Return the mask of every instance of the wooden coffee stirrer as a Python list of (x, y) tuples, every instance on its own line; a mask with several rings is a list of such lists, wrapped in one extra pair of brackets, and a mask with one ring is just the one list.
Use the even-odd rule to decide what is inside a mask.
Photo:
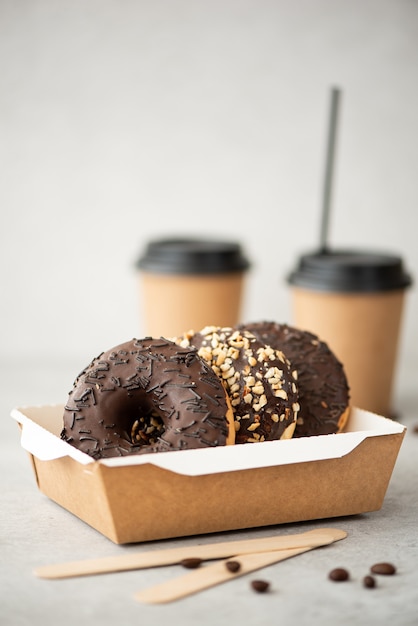
[(328, 544), (346, 537), (347, 533), (339, 529), (323, 528), (297, 534), (224, 542), (151, 551), (131, 553), (115, 556), (56, 564), (38, 567), (34, 572), (38, 577), (52, 579), (74, 577), (154, 567), (179, 563), (185, 558), (199, 558), (203, 560), (209, 560), (253, 553), (260, 553), (301, 548), (307, 549)]
[[(314, 545), (305, 547), (272, 551), (260, 553), (249, 553), (232, 557), (200, 568), (192, 572), (151, 587), (135, 594), (135, 599), (141, 602), (155, 604), (160, 604), (174, 601), (232, 579), (308, 551), (320, 546)], [(227, 567), (227, 563), (232, 560), (238, 562), (240, 566), (238, 571), (232, 573)]]
[[(135, 595), (135, 599), (142, 602), (156, 604), (171, 602), (232, 579), (300, 554), (315, 548), (343, 539), (347, 536), (347, 532), (334, 529), (323, 529), (328, 535), (328, 539), (320, 544), (316, 541), (312, 541), (311, 545), (295, 548), (288, 548), (263, 552), (241, 554), (203, 567), (197, 570), (139, 592)], [(239, 565), (239, 570), (232, 571), (227, 566), (228, 561), (236, 561)], [(320, 530), (304, 533), (305, 537), (310, 534), (312, 539), (318, 539)]]

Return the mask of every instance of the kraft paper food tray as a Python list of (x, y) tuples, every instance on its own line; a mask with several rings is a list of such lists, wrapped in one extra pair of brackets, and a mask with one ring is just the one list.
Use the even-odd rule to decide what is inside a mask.
[(39, 489), (50, 498), (116, 543), (128, 543), (350, 515), (374, 511), (381, 508), (406, 428), (397, 422), (353, 407), (344, 433), (279, 441), (106, 459), (97, 461), (58, 438), (62, 425), (63, 405), (48, 405), (13, 409), (12, 416), (21, 426), (21, 446), (29, 452)]

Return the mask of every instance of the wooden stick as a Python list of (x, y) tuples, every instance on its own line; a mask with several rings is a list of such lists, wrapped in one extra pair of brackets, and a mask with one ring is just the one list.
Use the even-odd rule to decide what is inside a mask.
[(313, 546), (260, 553), (245, 554), (233, 557), (233, 560), (240, 563), (239, 572), (231, 573), (226, 566), (228, 559), (205, 566), (177, 578), (162, 583), (139, 592), (134, 596), (136, 600), (146, 603), (158, 604), (171, 602), (200, 591), (270, 565), (313, 549)]
[(185, 558), (201, 558), (202, 560), (228, 557), (232, 555), (285, 549), (321, 545), (325, 545), (346, 537), (347, 533), (339, 529), (324, 528), (293, 535), (286, 535), (191, 546), (151, 551), (130, 553), (122, 555), (42, 566), (34, 570), (36, 576), (50, 579), (74, 577), (154, 567), (178, 563)]

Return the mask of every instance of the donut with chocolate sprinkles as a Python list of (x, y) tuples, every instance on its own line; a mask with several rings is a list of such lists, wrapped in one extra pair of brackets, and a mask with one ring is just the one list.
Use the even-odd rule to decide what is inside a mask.
[(64, 410), (61, 438), (70, 444), (96, 459), (119, 456), (226, 445), (234, 443), (235, 433), (231, 406), (223, 384), (206, 362), (199, 356), (195, 348), (181, 348), (169, 339), (148, 337), (143, 339), (133, 339), (104, 352), (94, 359), (75, 380)]
[(241, 444), (292, 438), (299, 409), (296, 375), (292, 370), (289, 362), (281, 351), (265, 345), (249, 332), (214, 326), (209, 326), (198, 332), (190, 331), (175, 339), (182, 347), (195, 346), (200, 356), (209, 364), (224, 383), (231, 402), (234, 417), (236, 433), (235, 442)]
[(245, 324), (241, 324), (238, 328), (252, 333), (261, 341), (276, 349), (282, 350), (297, 372), (300, 410), (297, 419), (294, 437), (298, 437), (338, 433), (342, 431), (348, 419), (350, 401), (349, 386), (343, 365), (337, 358), (328, 345), (314, 334), (285, 324), (281, 324), (273, 321), (265, 321)]

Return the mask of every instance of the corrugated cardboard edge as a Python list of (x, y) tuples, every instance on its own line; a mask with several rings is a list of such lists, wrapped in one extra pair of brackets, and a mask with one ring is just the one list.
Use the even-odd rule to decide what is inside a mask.
[[(39, 477), (38, 476), (37, 469), (35, 461), (35, 458), (33, 454), (27, 451), (27, 455), (33, 471), (36, 483), (39, 489), (40, 489)], [(18, 422), (18, 426), (22, 436), (23, 427), (21, 423)]]
[(108, 489), (100, 465), (95, 463), (86, 466), (79, 463), (67, 456), (48, 461), (42, 461), (33, 456), (38, 478), (38, 485), (41, 492), (49, 498), (109, 538), (116, 543), (126, 543), (119, 540), (120, 532), (117, 527), (118, 521), (118, 516), (114, 511), (116, 494)]
[[(90, 459), (84, 464), (69, 456), (46, 460), (33, 458), (39, 488), (47, 496), (115, 542), (119, 544), (201, 534), (362, 513), (377, 510), (381, 507), (406, 428), (378, 416), (368, 416), (355, 410), (353, 424), (360, 427), (363, 416), (367, 426), (380, 423), (382, 429), (361, 431), (360, 441), (348, 453), (340, 457), (301, 462), (272, 465), (207, 474), (190, 475), (156, 466), (157, 457), (166, 458), (177, 453), (149, 454), (149, 461), (140, 466), (134, 463), (124, 463), (114, 466)], [(245, 444), (250, 451), (257, 447), (262, 450), (263, 444)], [(38, 415), (43, 414), (45, 407), (38, 407), (34, 412)], [(49, 418), (57, 414), (57, 407), (50, 409)], [(279, 444), (272, 449), (281, 449), (286, 442), (271, 442)], [(330, 435), (329, 442), (345, 435)], [(42, 438), (43, 433), (40, 429), (35, 436)], [(61, 425), (55, 424), (55, 433)], [(187, 450), (178, 455), (187, 455)]]
[(170, 471), (187, 475), (195, 475), (210, 474), (272, 466), (289, 464), (343, 457), (349, 453), (367, 437), (380, 436), (384, 434), (401, 434), (405, 427), (393, 421), (356, 408), (352, 408), (345, 433), (335, 435), (327, 435), (243, 445), (168, 452), (156, 454), (111, 458), (95, 461), (90, 457), (60, 439), (58, 435), (62, 426), (63, 405), (48, 405), (44, 406), (19, 408), (12, 411), (12, 415), (22, 426), (22, 446), (40, 460), (51, 460), (67, 455), (82, 464), (98, 463), (111, 467), (142, 465), (152, 464)]

